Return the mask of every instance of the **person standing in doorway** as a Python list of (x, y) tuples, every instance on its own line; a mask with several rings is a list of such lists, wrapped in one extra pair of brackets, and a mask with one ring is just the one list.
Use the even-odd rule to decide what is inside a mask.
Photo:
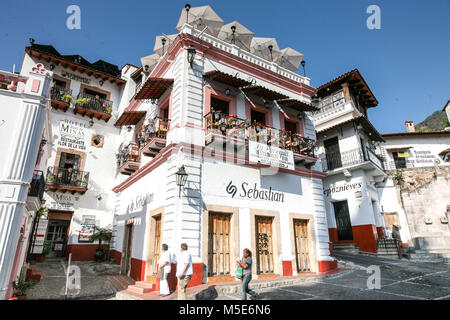
[(191, 279), (193, 272), (192, 259), (190, 253), (187, 251), (188, 247), (186, 243), (182, 243), (179, 256), (177, 263), (177, 267), (178, 289), (178, 300), (186, 300), (186, 288), (188, 284)]
[(168, 245), (166, 244), (162, 244), (162, 249), (161, 256), (158, 262), (159, 268), (164, 270), (163, 277), (160, 281), (160, 296), (166, 296), (170, 294), (169, 286), (168, 283), (167, 279), (170, 272), (171, 272), (170, 255), (168, 251)]
[(251, 251), (247, 248), (246, 247), (243, 251), (243, 257), (241, 261), (237, 260), (237, 264), (242, 268), (243, 268), (243, 274), (241, 279), (242, 281), (242, 300), (247, 300), (247, 293), (251, 295), (253, 298), (258, 299), (259, 295), (255, 292), (249, 289), (248, 285), (251, 280), (252, 259), (252, 255)]

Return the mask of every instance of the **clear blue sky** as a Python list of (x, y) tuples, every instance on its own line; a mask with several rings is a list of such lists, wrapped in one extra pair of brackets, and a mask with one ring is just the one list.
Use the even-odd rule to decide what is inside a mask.
[[(119, 1), (91, 0), (87, 1), (45, 0), (38, 1), (2, 0), (0, 15), (1, 31), (0, 69), (12, 71), (12, 65), (16, 63), (16, 71), (20, 68), (25, 47), (29, 44), (28, 40), (31, 36), (40, 44), (51, 44), (62, 54), (80, 54), (92, 63), (100, 58), (120, 67), (126, 63), (139, 64), (139, 58), (152, 53), (155, 36), (161, 33), (171, 34), (178, 32), (175, 28), (182, 8), (187, 1), (193, 6), (210, 4), (226, 23), (237, 20), (254, 32), (255, 36), (275, 37), (281, 48), (289, 46), (305, 54), (307, 76), (312, 77), (312, 85), (316, 87), (353, 68), (359, 68), (380, 104), (369, 111), (369, 118), (381, 133), (404, 131), (404, 120), (419, 122), (434, 111), (441, 109), (450, 96), (450, 0), (415, 1), (395, 0), (296, 1), (272, 0), (180, 1), (176, 0), (156, 1), (152, 0), (138, 1), (133, 0)], [(73, 3), (80, 6), (82, 15), (81, 30), (67, 30), (66, 25), (66, 8)], [(370, 30), (365, 26), (368, 15), (365, 8), (376, 3), (381, 9), (381, 30)]]

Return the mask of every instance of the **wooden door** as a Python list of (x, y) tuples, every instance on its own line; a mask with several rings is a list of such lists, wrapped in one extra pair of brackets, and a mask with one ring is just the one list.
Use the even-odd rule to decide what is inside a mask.
[(155, 236), (154, 247), (154, 255), (152, 265), (152, 273), (156, 275), (158, 268), (158, 261), (160, 257), (161, 245), (161, 215), (157, 215), (159, 216), (154, 217), (155, 229), (155, 233), (154, 238)]
[(272, 242), (272, 217), (268, 217), (256, 216), (256, 260), (257, 274), (267, 274), (274, 273), (273, 245)]
[(294, 232), (295, 246), (295, 250), (297, 269), (297, 273), (304, 272), (310, 272), (309, 245), (308, 228), (307, 230), (308, 220), (300, 220), (294, 219)]
[(332, 170), (333, 169), (342, 167), (341, 152), (340, 154), (339, 142), (337, 137), (335, 137), (324, 141), (324, 145), (328, 170)]
[(333, 203), (335, 214), (336, 223), (338, 235), (338, 240), (341, 241), (349, 240), (353, 240), (352, 226), (351, 224), (347, 200), (343, 201)]
[(128, 275), (128, 274), (130, 270), (131, 261), (132, 239), (132, 235), (133, 225), (128, 223), (125, 227), (124, 233), (123, 252), (123, 264), (121, 267), (121, 273), (124, 274)]
[(208, 276), (230, 275), (230, 227), (231, 215), (229, 214), (210, 212), (209, 215), (208, 242)]

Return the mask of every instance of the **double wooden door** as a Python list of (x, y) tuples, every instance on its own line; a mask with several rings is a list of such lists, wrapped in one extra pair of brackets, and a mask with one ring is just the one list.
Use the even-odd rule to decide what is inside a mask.
[(230, 253), (230, 228), (231, 214), (211, 212), (209, 214), (208, 243), (208, 276), (212, 277), (213, 276), (230, 275), (230, 264), (231, 260)]
[(310, 263), (309, 248), (308, 225), (308, 220), (300, 220), (294, 219), (293, 223), (294, 227), (294, 231), (295, 247), (296, 258), (297, 272), (310, 272)]
[(152, 270), (151, 270), (153, 274), (156, 274), (158, 269), (158, 262), (160, 257), (161, 247), (161, 215), (157, 215), (159, 216), (154, 217), (155, 230), (154, 239), (154, 252), (152, 264)]
[(269, 217), (257, 216), (255, 220), (256, 220), (256, 256), (256, 260), (257, 274), (269, 274), (274, 273), (273, 243), (272, 242), (272, 224), (273, 218)]

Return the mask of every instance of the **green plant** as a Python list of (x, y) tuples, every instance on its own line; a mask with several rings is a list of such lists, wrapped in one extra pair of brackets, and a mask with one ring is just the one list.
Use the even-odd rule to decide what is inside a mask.
[(46, 256), (51, 252), (51, 248), (50, 244), (46, 243), (45, 242), (42, 253), (45, 257)]
[(20, 274), (17, 279), (18, 280), (13, 282), (14, 296), (18, 297), (25, 296), (29, 288), (30, 288), (35, 285), (35, 282), (31, 281), (26, 281), (26, 274), (27, 268), (23, 267), (21, 270)]
[(112, 112), (112, 108), (110, 107), (106, 107), (105, 110), (107, 113), (111, 113)]
[(48, 215), (49, 210), (48, 208), (44, 206), (45, 207), (42, 207), (38, 210), (37, 215), (38, 213), (39, 217), (47, 217)]
[(112, 230), (107, 228), (103, 228), (97, 227), (95, 225), (93, 234), (90, 238), (90, 242), (99, 241), (99, 245), (98, 249), (100, 250), (102, 249), (101, 245), (103, 240), (104, 241), (108, 242), (111, 240), (112, 236)]
[(86, 186), (88, 183), (88, 179), (86, 178), (85, 177), (82, 181), (82, 185)]
[(398, 170), (397, 169), (393, 175), (392, 174), (392, 179), (393, 179), (395, 183), (399, 184), (400, 183), (404, 180), (403, 173), (402, 171)]
[(49, 184), (53, 184), (54, 182), (54, 178), (56, 178), (52, 175), (48, 175), (47, 178), (47, 183)]
[(73, 96), (69, 94), (64, 94), (61, 98), (62, 101), (69, 103), (71, 103), (71, 102), (73, 98)]
[(79, 98), (76, 100), (76, 104), (82, 106), (85, 104), (89, 102), (88, 98)]

